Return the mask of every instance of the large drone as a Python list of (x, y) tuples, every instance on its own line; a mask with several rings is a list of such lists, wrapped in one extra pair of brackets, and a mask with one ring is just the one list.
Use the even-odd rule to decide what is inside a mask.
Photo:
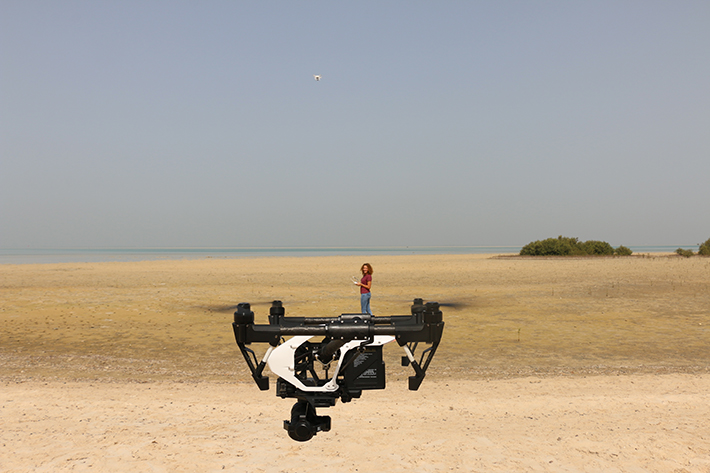
[[(412, 365), (415, 374), (409, 377), (409, 390), (418, 390), (440, 342), (444, 325), (438, 303), (414, 299), (410, 315), (392, 316), (374, 316), (367, 314), (343, 314), (337, 317), (286, 317), (281, 301), (273, 301), (269, 315), (269, 324), (261, 325), (254, 324), (254, 315), (248, 302), (239, 304), (235, 313), (233, 327), (236, 341), (259, 389), (264, 391), (269, 389), (269, 378), (262, 374), (267, 363), (272, 372), (277, 375), (276, 394), (282, 398), (297, 398), (292, 410), (290, 421), (284, 421), (284, 426), (292, 440), (309, 441), (318, 431), (330, 431), (331, 417), (316, 415), (316, 408), (334, 407), (339, 397), (344, 403), (360, 397), (363, 390), (385, 389), (385, 372), (381, 346), (394, 340), (404, 349), (406, 356), (402, 357), (402, 366)], [(258, 362), (255, 352), (246, 346), (254, 342), (270, 344), (261, 362)], [(421, 354), (418, 362), (414, 354), (419, 343), (431, 344)], [(310, 341), (314, 337), (324, 337), (319, 341)]]

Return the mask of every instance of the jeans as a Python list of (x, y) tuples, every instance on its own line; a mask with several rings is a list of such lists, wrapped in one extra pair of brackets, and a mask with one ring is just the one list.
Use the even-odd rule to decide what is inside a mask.
[(365, 314), (369, 314), (372, 315), (372, 312), (370, 306), (371, 293), (369, 292), (361, 294), (361, 313)]

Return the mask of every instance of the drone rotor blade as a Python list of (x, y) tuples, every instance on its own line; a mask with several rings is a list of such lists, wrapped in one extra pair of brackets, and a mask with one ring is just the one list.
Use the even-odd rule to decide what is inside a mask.
[(470, 303), (462, 302), (439, 302), (439, 306), (441, 307), (445, 307), (453, 309), (462, 309), (470, 306), (471, 304)]
[(222, 312), (226, 313), (228, 312), (235, 311), (238, 305), (205, 305), (203, 306), (196, 306), (200, 309), (205, 310), (209, 312)]
[[(210, 312), (229, 313), (234, 312), (238, 308), (238, 304), (209, 304), (203, 305), (195, 306), (196, 308)], [(248, 302), (252, 306), (271, 306), (273, 301), (264, 301), (250, 302), (245, 300), (244, 302)]]
[(435, 298), (431, 298), (433, 299), (424, 300), (423, 303), (430, 302), (438, 302), (439, 306), (455, 310), (465, 309), (473, 305), (472, 301), (468, 300), (443, 300)]

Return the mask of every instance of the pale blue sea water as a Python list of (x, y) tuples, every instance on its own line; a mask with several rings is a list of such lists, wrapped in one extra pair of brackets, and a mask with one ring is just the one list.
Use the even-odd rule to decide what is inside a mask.
[(234, 258), (279, 257), (374, 255), (445, 254), (518, 253), (522, 247), (481, 247), (379, 247), (337, 248), (333, 247), (259, 248), (107, 248), (97, 249), (85, 248), (63, 249), (0, 249), (0, 264), (64, 263), (81, 262), (98, 262), (199, 259), (210, 258)]
[[(393, 255), (441, 254), (502, 254), (519, 253), (521, 246), (478, 246), (462, 247), (361, 247), (345, 248), (323, 247), (271, 248), (99, 248), (47, 249), (0, 249), (0, 264), (11, 264), (101, 262), (117, 262), (155, 260), (172, 260), (218, 258), (290, 257), (312, 256)], [(629, 246), (636, 253), (673, 252), (679, 247), (696, 251), (698, 246), (688, 245), (672, 246)]]

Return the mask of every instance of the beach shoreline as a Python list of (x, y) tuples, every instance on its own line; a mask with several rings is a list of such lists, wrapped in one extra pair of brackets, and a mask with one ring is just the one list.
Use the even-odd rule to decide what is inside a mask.
[[(515, 256), (519, 254), (521, 247), (517, 246), (404, 246), (400, 247), (243, 247), (225, 248), (221, 247), (147, 248), (0, 248), (0, 264), (59, 264), (115, 262), (170, 261), (209, 259), (250, 259), (292, 257), (359, 256), (367, 257), (371, 256), (460, 255), (474, 254)], [(694, 245), (679, 245), (677, 246), (633, 246), (634, 256), (673, 255), (677, 248), (696, 250)]]

